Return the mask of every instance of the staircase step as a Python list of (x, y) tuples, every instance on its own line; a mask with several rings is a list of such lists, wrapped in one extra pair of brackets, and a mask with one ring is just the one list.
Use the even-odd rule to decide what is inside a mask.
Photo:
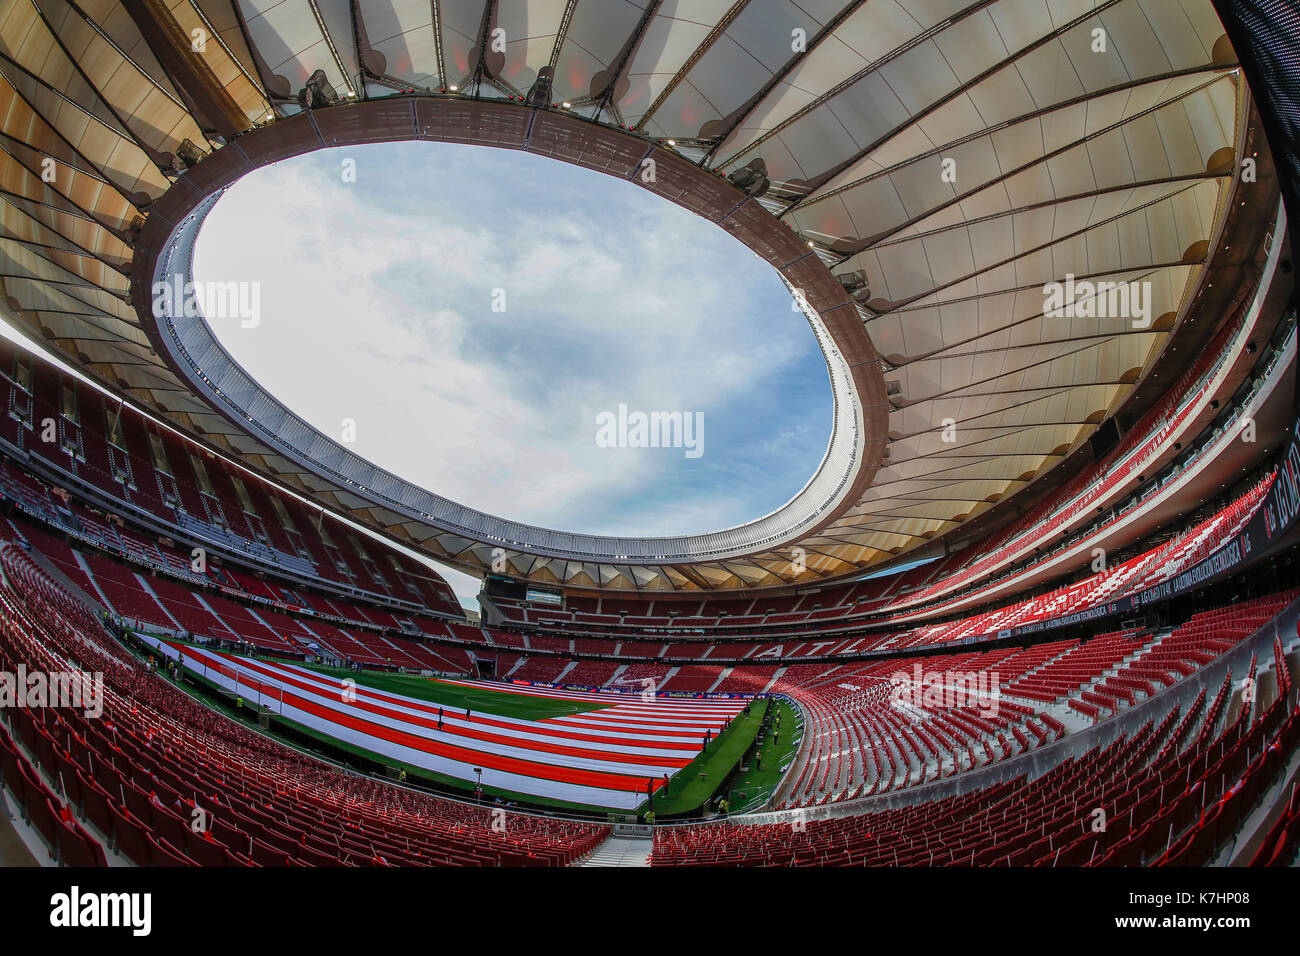
[(611, 836), (598, 846), (594, 852), (578, 865), (585, 867), (642, 867), (649, 866), (653, 840), (640, 838), (615, 837)]

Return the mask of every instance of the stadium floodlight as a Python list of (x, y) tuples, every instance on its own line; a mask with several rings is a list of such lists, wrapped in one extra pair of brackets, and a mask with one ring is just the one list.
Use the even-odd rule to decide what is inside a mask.
[(849, 295), (857, 302), (864, 304), (870, 299), (871, 293), (865, 271), (858, 270), (853, 272), (838, 274), (834, 277)]
[(176, 154), (187, 169), (196, 165), (204, 159), (206, 155), (187, 137), (176, 150)]
[(757, 157), (744, 166), (728, 175), (728, 180), (734, 185), (746, 192), (749, 196), (757, 198), (765, 194), (770, 185), (765, 161)]
[(303, 89), (298, 92), (298, 103), (305, 109), (311, 109), (332, 105), (338, 102), (338, 95), (322, 70), (318, 69), (310, 75)]
[(550, 100), (554, 75), (554, 68), (548, 65), (539, 68), (537, 78), (525, 96), (525, 102), (530, 106), (544, 106), (551, 102)]

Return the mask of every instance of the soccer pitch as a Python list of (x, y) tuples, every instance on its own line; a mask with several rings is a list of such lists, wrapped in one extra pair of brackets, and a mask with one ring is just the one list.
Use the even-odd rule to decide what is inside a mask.
[[(681, 812), (699, 805), (718, 787), (754, 735), (744, 699), (643, 698), (638, 694), (575, 691), (487, 681), (446, 679), (314, 668), (279, 661), (244, 658), (155, 638), (143, 638), (166, 657), (181, 657), (186, 671), (307, 732), (369, 755), (388, 765), (517, 796), (521, 799), (630, 812), (639, 809), (649, 795), (684, 769), (689, 781), (664, 793)], [(662, 813), (673, 809), (667, 800), (655, 808)], [(728, 764), (710, 770), (715, 757)]]

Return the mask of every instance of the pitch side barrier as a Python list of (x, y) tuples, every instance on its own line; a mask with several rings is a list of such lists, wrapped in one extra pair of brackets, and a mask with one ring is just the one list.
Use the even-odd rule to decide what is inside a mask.
[(735, 824), (779, 824), (882, 811), (956, 796), (1020, 778), (1031, 782), (1071, 757), (1080, 757), (1093, 748), (1113, 742), (1119, 735), (1132, 735), (1149, 722), (1158, 722), (1174, 705), (1185, 711), (1203, 691), (1212, 700), (1229, 673), (1241, 679), (1249, 675), (1252, 659), (1256, 659), (1262, 675), (1274, 659), (1274, 640), (1280, 637), (1285, 645), (1296, 634), (1300, 618), (1300, 599), (1296, 600), (1267, 624), (1210, 663), (1168, 689), (1098, 723), (1045, 746), (980, 768), (897, 792), (819, 806), (730, 816), (727, 822)]

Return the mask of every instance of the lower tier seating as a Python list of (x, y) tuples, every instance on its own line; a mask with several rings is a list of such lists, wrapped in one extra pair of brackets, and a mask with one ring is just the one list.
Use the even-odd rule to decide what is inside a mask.
[[(1247, 707), (1215, 734), (1219, 711), (1204, 712), (1203, 696), (1182, 716), (1176, 707), (1133, 733), (1065, 761), (1034, 780), (1024, 776), (960, 795), (901, 808), (811, 820), (794, 813), (786, 822), (738, 825), (723, 823), (657, 828), (652, 863), (683, 866), (719, 865), (1072, 866), (1201, 865), (1211, 862), (1258, 802), (1300, 742), (1300, 710), (1288, 693), (1254, 716)], [(1260, 863), (1285, 860), (1296, 836), (1285, 829), (1297, 806), (1294, 799), (1260, 851)], [(1203, 730), (1193, 738), (1190, 732), (1199, 722)], [(1227, 680), (1216, 702), (1226, 697)]]
[[(106, 847), (140, 865), (563, 865), (594, 849), (608, 833), (606, 827), (511, 812), (495, 816), (488, 808), (463, 804), (340, 771), (250, 731), (190, 698), (123, 650), (85, 606), (60, 589), (19, 547), (0, 543), (0, 668), (13, 672), (20, 664), (30, 671), (99, 673), (104, 679), (104, 713), (97, 720), (74, 708), (6, 708), (8, 726), (0, 740), (6, 789), (16, 792), (31, 821), (67, 861), (102, 862)], [(84, 846), (83, 834), (94, 829), (108, 845)], [(44, 780), (59, 780), (58, 800)]]

